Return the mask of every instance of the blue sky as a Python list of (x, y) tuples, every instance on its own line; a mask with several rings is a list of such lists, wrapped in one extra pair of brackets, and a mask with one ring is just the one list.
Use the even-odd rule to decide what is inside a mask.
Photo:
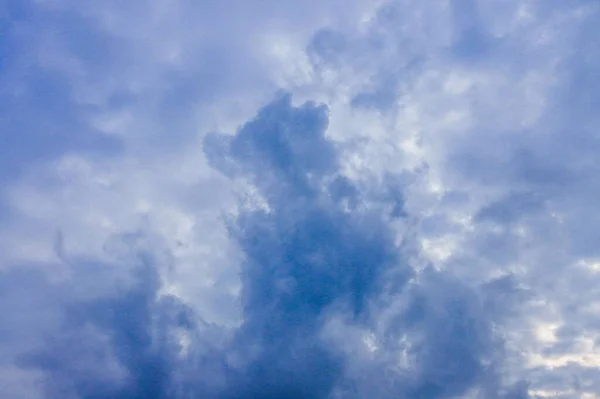
[(597, 1), (518, 0), (318, 0), (128, 1), (6, 0), (0, 4), (0, 395), (17, 399), (183, 399), (468, 398), (479, 399), (600, 398), (600, 184), (600, 114), (600, 5)]

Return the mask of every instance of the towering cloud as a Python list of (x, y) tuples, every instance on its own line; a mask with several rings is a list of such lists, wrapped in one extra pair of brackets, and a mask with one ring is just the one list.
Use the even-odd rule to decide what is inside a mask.
[[(398, 244), (390, 222), (398, 216), (397, 203), (388, 196), (367, 194), (341, 174), (336, 146), (325, 137), (328, 120), (327, 108), (310, 102), (294, 108), (289, 95), (281, 95), (232, 135), (208, 134), (204, 145), (209, 162), (231, 178), (244, 179), (257, 190), (253, 203), (239, 203), (239, 212), (230, 219), (229, 231), (244, 255), (241, 267), (243, 322), (232, 331), (205, 324), (175, 297), (159, 295), (161, 262), (143, 232), (115, 239), (125, 245), (130, 273), (118, 281), (109, 279), (96, 295), (77, 293), (79, 284), (87, 284), (89, 264), (77, 265), (81, 273), (54, 290), (70, 291), (69, 301), (62, 306), (62, 325), (46, 337), (45, 345), (21, 358), (23, 365), (43, 371), (46, 397), (103, 398), (184, 398), (189, 397), (240, 398), (362, 398), (372, 394), (380, 398), (451, 398), (479, 392), (482, 397), (498, 397), (506, 390), (501, 381), (502, 343), (492, 332), (498, 309), (485, 305), (485, 300), (512, 293), (512, 284), (496, 285), (496, 290), (475, 289), (430, 266), (419, 270), (403, 246)], [(514, 389), (506, 397), (526, 397), (526, 391)], [(390, 192), (386, 181), (379, 190)]]

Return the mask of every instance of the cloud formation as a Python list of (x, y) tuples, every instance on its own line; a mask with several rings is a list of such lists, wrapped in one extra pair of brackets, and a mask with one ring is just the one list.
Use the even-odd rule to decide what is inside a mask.
[(170, 2), (75, 4), (61, 0), (49, 2), (8, 2), (0, 8), (0, 124), (0, 337), (0, 390), (15, 398), (365, 398), (599, 398), (598, 306), (597, 191), (597, 54), (599, 7), (593, 2), (452, 0), (434, 4), (410, 0), (295, 3), (291, 1)]
[[(45, 281), (55, 291), (74, 290), (59, 310), (61, 323), (45, 337), (43, 346), (19, 358), (22, 365), (44, 372), (44, 397), (127, 398), (137, 397), (292, 398), (363, 397), (371, 393), (380, 397), (435, 398), (456, 397), (477, 389), (489, 397), (499, 397), (499, 375), (495, 370), (504, 360), (497, 353), (502, 344), (493, 334), (494, 309), (482, 307), (481, 293), (429, 265), (419, 273), (395, 242), (388, 220), (396, 217), (388, 201), (372, 202), (340, 172), (335, 145), (324, 136), (327, 126), (327, 109), (310, 102), (294, 108), (289, 95), (282, 95), (262, 109), (233, 136), (211, 134), (205, 138), (205, 150), (211, 163), (228, 175), (249, 179), (262, 199), (262, 206), (243, 204), (228, 229), (244, 255), (241, 269), (243, 321), (239, 327), (221, 333), (229, 337), (218, 348), (210, 335), (211, 328), (175, 297), (159, 295), (161, 262), (155, 255), (159, 243), (146, 239), (142, 232), (114, 238), (121, 250), (106, 249), (130, 269), (120, 282), (113, 277), (103, 283), (116, 288), (108, 292), (76, 294), (82, 279), (89, 279), (90, 263), (74, 260), (84, 273), (55, 286)], [(331, 324), (334, 319), (363, 338), (357, 340)], [(104, 265), (93, 266), (114, 277), (114, 270)], [(524, 397), (520, 391), (505, 397)], [(511, 294), (501, 288), (500, 294)]]

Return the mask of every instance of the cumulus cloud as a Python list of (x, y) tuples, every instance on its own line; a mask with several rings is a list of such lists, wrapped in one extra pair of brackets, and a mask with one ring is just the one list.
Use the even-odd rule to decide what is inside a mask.
[(7, 3), (0, 11), (3, 39), (0, 45), (0, 137), (2, 141), (0, 229), (1, 390), (12, 397), (132, 398), (363, 397), (450, 398), (593, 398), (598, 396), (598, 274), (596, 188), (598, 140), (596, 136), (598, 7), (593, 1), (468, 1), (304, 2), (187, 2), (73, 3), (60, 1)]
[[(492, 398), (500, 394), (501, 341), (493, 334), (495, 311), (482, 308), (482, 294), (430, 265), (418, 274), (395, 240), (388, 221), (395, 217), (386, 201), (371, 201), (340, 172), (335, 145), (324, 137), (328, 122), (327, 109), (310, 102), (295, 108), (286, 94), (264, 107), (233, 136), (211, 134), (204, 141), (209, 161), (229, 176), (249, 179), (262, 198), (262, 204), (240, 204), (239, 212), (230, 219), (229, 231), (244, 255), (241, 268), (243, 322), (233, 330), (208, 324), (175, 297), (160, 295), (160, 273), (172, 259), (159, 240), (140, 232), (115, 238), (106, 253), (123, 268), (73, 258), (75, 274), (64, 282), (43, 282), (41, 287), (66, 296), (54, 309), (60, 322), (44, 334), (41, 347), (18, 356), (20, 365), (42, 371), (45, 397), (213, 397), (217, 398), (276, 397), (363, 397), (370, 393), (382, 397), (456, 397), (477, 389)], [(90, 281), (92, 269), (99, 269), (96, 290), (81, 290)], [(363, 339), (357, 340), (331, 323), (333, 319)], [(40, 284), (37, 279), (27, 279), (20, 286)]]

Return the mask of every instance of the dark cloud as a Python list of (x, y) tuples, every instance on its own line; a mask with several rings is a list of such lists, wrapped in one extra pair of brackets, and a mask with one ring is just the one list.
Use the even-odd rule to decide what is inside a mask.
[[(222, 399), (269, 398), (361, 398), (371, 395), (380, 398), (456, 398), (478, 389), (482, 397), (527, 398), (523, 385), (506, 388), (500, 368), (503, 362), (502, 342), (493, 332), (494, 324), (505, 315), (516, 287), (508, 278), (481, 288), (472, 287), (430, 266), (418, 272), (411, 257), (416, 253), (404, 244), (397, 246), (389, 220), (402, 217), (401, 179), (385, 178), (379, 194), (372, 200), (340, 172), (335, 145), (325, 137), (329, 115), (326, 107), (309, 102), (294, 108), (289, 95), (282, 94), (231, 136), (214, 134), (207, 136), (204, 147), (211, 164), (232, 178), (244, 178), (257, 189), (266, 204), (259, 207), (240, 206), (240, 213), (229, 221), (230, 234), (245, 255), (241, 267), (243, 322), (235, 331), (209, 325), (175, 297), (159, 295), (161, 271), (169, 257), (143, 233), (114, 238), (107, 249), (129, 272), (114, 273), (116, 267), (100, 262), (69, 260), (79, 272), (60, 285), (43, 284), (69, 299), (55, 306), (62, 321), (45, 333), (44, 345), (18, 357), (20, 366), (43, 372), (45, 397), (105, 399), (205, 397)], [(367, 350), (363, 341), (350, 339), (350, 330), (373, 335), (375, 348)], [(332, 319), (344, 320), (337, 339), (326, 333)], [(95, 278), (96, 290), (79, 289), (90, 284), (94, 269), (113, 277)], [(57, 243), (60, 258), (67, 258), (61, 239)]]
[[(251, 179), (266, 199), (269, 210), (251, 210), (240, 215), (231, 230), (246, 256), (242, 269), (244, 314), (245, 322), (238, 334), (239, 345), (257, 347), (258, 353), (246, 365), (244, 380), (232, 397), (327, 397), (343, 370), (343, 360), (335, 351), (325, 346), (319, 337), (319, 332), (328, 308), (335, 306), (346, 307), (358, 319), (366, 316), (367, 300), (377, 289), (382, 271), (399, 262), (390, 231), (373, 216), (359, 212), (345, 212), (341, 205), (344, 198), (356, 203), (356, 189), (345, 179), (336, 175), (338, 168), (334, 146), (324, 136), (327, 125), (327, 109), (309, 102), (295, 109), (288, 94), (262, 109), (255, 119), (244, 125), (234, 137), (213, 135), (207, 138), (207, 154), (213, 163), (228, 173), (234, 170)], [(411, 274), (406, 268), (404, 280)]]
[[(46, 296), (51, 298), (62, 291), (67, 299), (62, 301), (61, 325), (57, 330), (46, 333), (44, 347), (20, 357), (19, 362), (23, 367), (41, 370), (46, 376), (44, 387), (47, 397), (84, 398), (163, 398), (172, 396), (172, 383), (179, 346), (171, 332), (178, 328), (189, 329), (192, 322), (189, 309), (172, 297), (161, 297), (157, 296), (160, 283), (158, 275), (160, 267), (154, 255), (138, 247), (137, 242), (145, 239), (142, 233), (114, 238), (130, 246), (131, 256), (125, 278), (114, 278), (119, 275), (110, 264), (96, 263), (79, 259), (76, 266), (78, 270), (74, 277), (60, 283), (45, 282), (55, 293)], [(78, 285), (95, 284), (107, 284), (98, 292), (80, 291)], [(100, 269), (105, 279), (94, 279), (93, 268)], [(21, 284), (22, 289), (27, 289), (30, 284)]]
[[(217, 167), (227, 174), (248, 177), (266, 200), (266, 209), (250, 210), (242, 213), (231, 227), (232, 234), (238, 241), (246, 257), (242, 269), (245, 322), (238, 333), (238, 345), (256, 348), (257, 353), (248, 360), (242, 381), (233, 397), (327, 397), (350, 378), (345, 370), (352, 361), (330, 346), (325, 346), (320, 339), (326, 316), (343, 309), (348, 324), (371, 330), (379, 312), (397, 297), (403, 308), (381, 333), (389, 347), (379, 348), (381, 352), (400, 350), (395, 341), (408, 336), (408, 353), (413, 361), (407, 369), (397, 374), (388, 374), (388, 381), (367, 388), (381, 397), (394, 396), (421, 398), (439, 398), (460, 395), (479, 385), (490, 367), (500, 343), (494, 339), (491, 329), (495, 313), (483, 309), (477, 292), (453, 278), (430, 267), (418, 278), (401, 248), (394, 245), (393, 235), (379, 208), (374, 212), (361, 204), (360, 190), (338, 174), (335, 146), (325, 138), (327, 111), (323, 106), (307, 103), (297, 108), (293, 107), (289, 96), (282, 95), (241, 128), (235, 136), (208, 136), (206, 143), (207, 155)], [(399, 216), (403, 200), (396, 180), (387, 178), (381, 190), (391, 194), (381, 196), (393, 204), (394, 216)], [(345, 397), (363, 396), (368, 385), (354, 384), (344, 392)], [(353, 207), (345, 208), (340, 200), (349, 199)], [(379, 366), (367, 363), (359, 366), (366, 368)], [(502, 292), (502, 285), (496, 284), (496, 292)]]

